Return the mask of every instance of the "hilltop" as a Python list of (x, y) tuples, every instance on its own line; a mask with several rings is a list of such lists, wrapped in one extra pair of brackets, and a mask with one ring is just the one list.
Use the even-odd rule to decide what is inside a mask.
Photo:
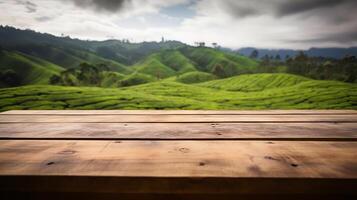
[(0, 51), (0, 71), (1, 75), (0, 86), (4, 87), (20, 85), (37, 84), (48, 84), (49, 78), (54, 75), (58, 74), (65, 69), (59, 66), (41, 59), (18, 52)]
[[(55, 36), (27, 30), (20, 30), (9, 27), (0, 27), (0, 87), (6, 89), (0, 89), (0, 110), (19, 109), (357, 109), (356, 66), (356, 57), (349, 57), (342, 60), (328, 60), (321, 58), (310, 58), (302, 53), (286, 62), (268, 57), (263, 59), (246, 57), (224, 49), (204, 47), (194, 47), (175, 41), (132, 43), (125, 41), (114, 40), (102, 41), (87, 41)], [(331, 80), (314, 80), (317, 79), (333, 79)]]

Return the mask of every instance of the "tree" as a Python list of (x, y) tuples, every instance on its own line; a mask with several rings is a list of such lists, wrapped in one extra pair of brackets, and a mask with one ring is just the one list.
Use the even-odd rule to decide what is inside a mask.
[(216, 49), (218, 48), (218, 44), (214, 42), (213, 44), (212, 42), (212, 46)]
[(256, 50), (252, 51), (251, 55), (249, 57), (253, 59), (257, 59), (259, 56), (259, 52), (255, 49)]
[(278, 53), (275, 57), (276, 62), (277, 61), (281, 61), (281, 57)]
[(264, 65), (270, 65), (270, 58), (267, 54), (262, 58), (263, 64)]
[(199, 42), (199, 47), (205, 47), (205, 42)]
[(21, 84), (21, 79), (17, 73), (13, 70), (9, 69), (10, 70), (7, 70), (2, 73), (0, 79), (1, 77), (2, 82), (3, 82), (10, 86), (17, 86)]
[(300, 62), (307, 61), (309, 59), (307, 55), (302, 51), (301, 50), (295, 58), (295, 60)]
[(160, 80), (162, 78), (162, 74), (160, 70), (156, 70), (156, 72), (155, 72), (157, 80)]
[(195, 46), (200, 47), (205, 47), (205, 42), (194, 42)]
[(223, 78), (227, 76), (224, 68), (221, 64), (216, 64), (212, 70), (212, 73), (217, 76)]
[(107, 65), (103, 63), (99, 63), (101, 64), (97, 64), (96, 67), (99, 71), (110, 71), (110, 67)]
[(80, 71), (79, 72), (78, 78), (83, 84), (88, 85), (99, 85), (101, 81), (101, 77), (100, 70), (95, 66), (91, 65), (87, 63), (81, 63), (79, 66)]
[(58, 75), (55, 75), (51, 76), (51, 77), (49, 81), (50, 84), (55, 85), (60, 85), (62, 81), (61, 77)]

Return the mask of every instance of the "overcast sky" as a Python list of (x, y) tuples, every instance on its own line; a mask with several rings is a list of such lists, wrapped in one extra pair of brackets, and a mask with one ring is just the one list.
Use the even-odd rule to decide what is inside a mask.
[(357, 0), (0, 0), (0, 24), (14, 26), (20, 28), (26, 28), (58, 35), (64, 34), (75, 38), (101, 40), (114, 38), (119, 39), (128, 38), (133, 42), (161, 40), (162, 36), (169, 40), (177, 40), (192, 44), (196, 41), (203, 41), (207, 43), (216, 42), (222, 46), (233, 48), (247, 47), (272, 48), (287, 48), (304, 49), (312, 47), (345, 47), (357, 45)]

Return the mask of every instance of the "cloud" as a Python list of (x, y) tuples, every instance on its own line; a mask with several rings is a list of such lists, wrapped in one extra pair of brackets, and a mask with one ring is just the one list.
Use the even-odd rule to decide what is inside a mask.
[(249, 46), (260, 48), (294, 48), (327, 47), (334, 46), (343, 47), (357, 45), (357, 11), (357, 0), (223, 0), (77, 0), (0, 0), (0, 24), (32, 29), (42, 32), (46, 32), (58, 35), (64, 34), (83, 39), (93, 39), (102, 40), (111, 37), (118, 39), (129, 38), (136, 42), (160, 40), (162, 36), (171, 40), (179, 40), (191, 44), (197, 41), (204, 41), (208, 44), (214, 42), (226, 47), (237, 48)]
[[(357, 40), (354, 33), (357, 28), (357, 0), (268, 0), (222, 0), (218, 1), (212, 0), (200, 0), (196, 6), (197, 12), (200, 16), (190, 20), (190, 25), (200, 27), (200, 30), (210, 30), (204, 32), (219, 32), (227, 38), (234, 34), (227, 45), (234, 43), (234, 46), (274, 46), (289, 47), (294, 46), (300, 48), (308, 48), (312, 45), (319, 46), (326, 46), (330, 45), (339, 46), (348, 46), (356, 44)], [(214, 27), (220, 27), (214, 30)], [(206, 23), (205, 27), (201, 26)]]
[[(223, 10), (229, 15), (238, 19), (240, 18), (253, 17), (260, 15), (274, 16), (278, 19), (284, 17), (288, 17), (294, 15), (310, 15), (316, 16), (325, 17), (329, 15), (340, 14), (335, 9), (335, 8), (344, 6), (345, 10), (352, 11), (357, 9), (357, 0), (271, 0), (267, 1), (255, 0), (220, 0), (218, 4), (217, 2), (215, 6)], [(213, 0), (201, 0), (198, 4), (206, 4), (206, 6), (200, 6), (207, 8), (213, 4), (214, 4)], [(324, 12), (324, 10), (328, 10), (330, 12)]]
[(49, 21), (53, 19), (53, 17), (43, 16), (39, 17), (36, 17), (35, 20), (41, 22), (45, 22)]
[[(129, 13), (133, 15), (137, 14), (152, 13), (158, 12), (162, 8), (179, 5), (188, 3), (196, 0), (65, 0), (74, 3), (78, 7), (84, 9), (91, 9), (95, 11), (103, 12), (108, 13), (116, 13), (127, 14)], [(57, 0), (62, 2), (63, 0)]]
[(279, 16), (285, 16), (302, 13), (308, 11), (323, 8), (329, 8), (337, 6), (350, 1), (351, 0), (297, 0), (291, 1), (283, 1), (277, 4), (277, 13), (275, 13)]
[(15, 0), (15, 1), (17, 4), (22, 5), (27, 9), (27, 13), (33, 13), (37, 11), (37, 6), (36, 4), (29, 1), (19, 0)]
[(301, 43), (317, 43), (315, 44), (322, 43), (340, 43), (344, 44), (357, 43), (357, 32), (356, 30), (353, 30), (349, 31), (341, 33), (333, 33), (325, 34), (321, 35), (318, 37), (307, 39), (293, 40), (288, 42)]
[(131, 0), (68, 0), (71, 1), (77, 6), (81, 8), (89, 8), (94, 9), (98, 11), (116, 12), (121, 10), (127, 4), (131, 2)]
[(237, 4), (237, 1), (226, 1), (225, 5), (224, 3), (223, 5), (224, 9), (226, 9), (229, 13), (235, 17), (239, 18), (243, 18), (251, 16), (255, 16), (261, 13), (260, 11), (249, 4), (247, 2), (243, 4)]

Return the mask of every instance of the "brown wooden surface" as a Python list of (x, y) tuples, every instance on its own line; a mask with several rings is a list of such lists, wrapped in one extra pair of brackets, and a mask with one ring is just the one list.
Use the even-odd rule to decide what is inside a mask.
[(296, 140), (344, 140), (346, 141), (357, 140), (357, 123), (261, 123), (190, 123), (186, 124), (178, 123), (0, 123), (0, 139), (96, 139), (140, 139), (144, 140), (155, 139), (188, 140), (192, 139), (219, 140), (225, 139), (234, 140)]
[(153, 115), (149, 114), (135, 115), (114, 115), (92, 114), (71, 115), (67, 114), (63, 115), (59, 114), (55, 115), (36, 114), (34, 115), (0, 115), (0, 123), (4, 123), (33, 122), (33, 123), (40, 122), (47, 122), (51, 123), (56, 122), (72, 123), (76, 122), (81, 123), (94, 123), (98, 122), (107, 123), (162, 123), (160, 122), (172, 123), (177, 122), (182, 123), (213, 122), (231, 122), (236, 123), (243, 122), (247, 123), (268, 122), (282, 123), (289, 122), (307, 122), (311, 123), (322, 122), (344, 122), (357, 123), (357, 115), (352, 114), (340, 115), (285, 115), (224, 115), (189, 115), (191, 114), (183, 115)]
[(26, 195), (35, 195), (35, 199), (51, 199), (55, 196), (65, 199), (76, 199), (80, 198), (93, 199), (154, 199), (158, 198), (189, 199), (235, 199), (239, 197), (247, 199), (294, 199), (315, 199), (324, 198), (328, 199), (355, 198), (357, 185), (357, 111), (301, 111), (297, 110), (285, 111), (276, 111), (10, 111), (0, 114), (0, 196), (5, 195), (5, 200), (17, 193), (26, 200)]
[(272, 143), (263, 141), (139, 141), (78, 141), (74, 140), (62, 141), (23, 141), (0, 141), (0, 169), (1, 175), (56, 175), (79, 176), (108, 176), (131, 177), (213, 177), (246, 178), (250, 177), (279, 178), (340, 178), (353, 179), (357, 178), (357, 144), (353, 142), (293, 142), (277, 141)]

